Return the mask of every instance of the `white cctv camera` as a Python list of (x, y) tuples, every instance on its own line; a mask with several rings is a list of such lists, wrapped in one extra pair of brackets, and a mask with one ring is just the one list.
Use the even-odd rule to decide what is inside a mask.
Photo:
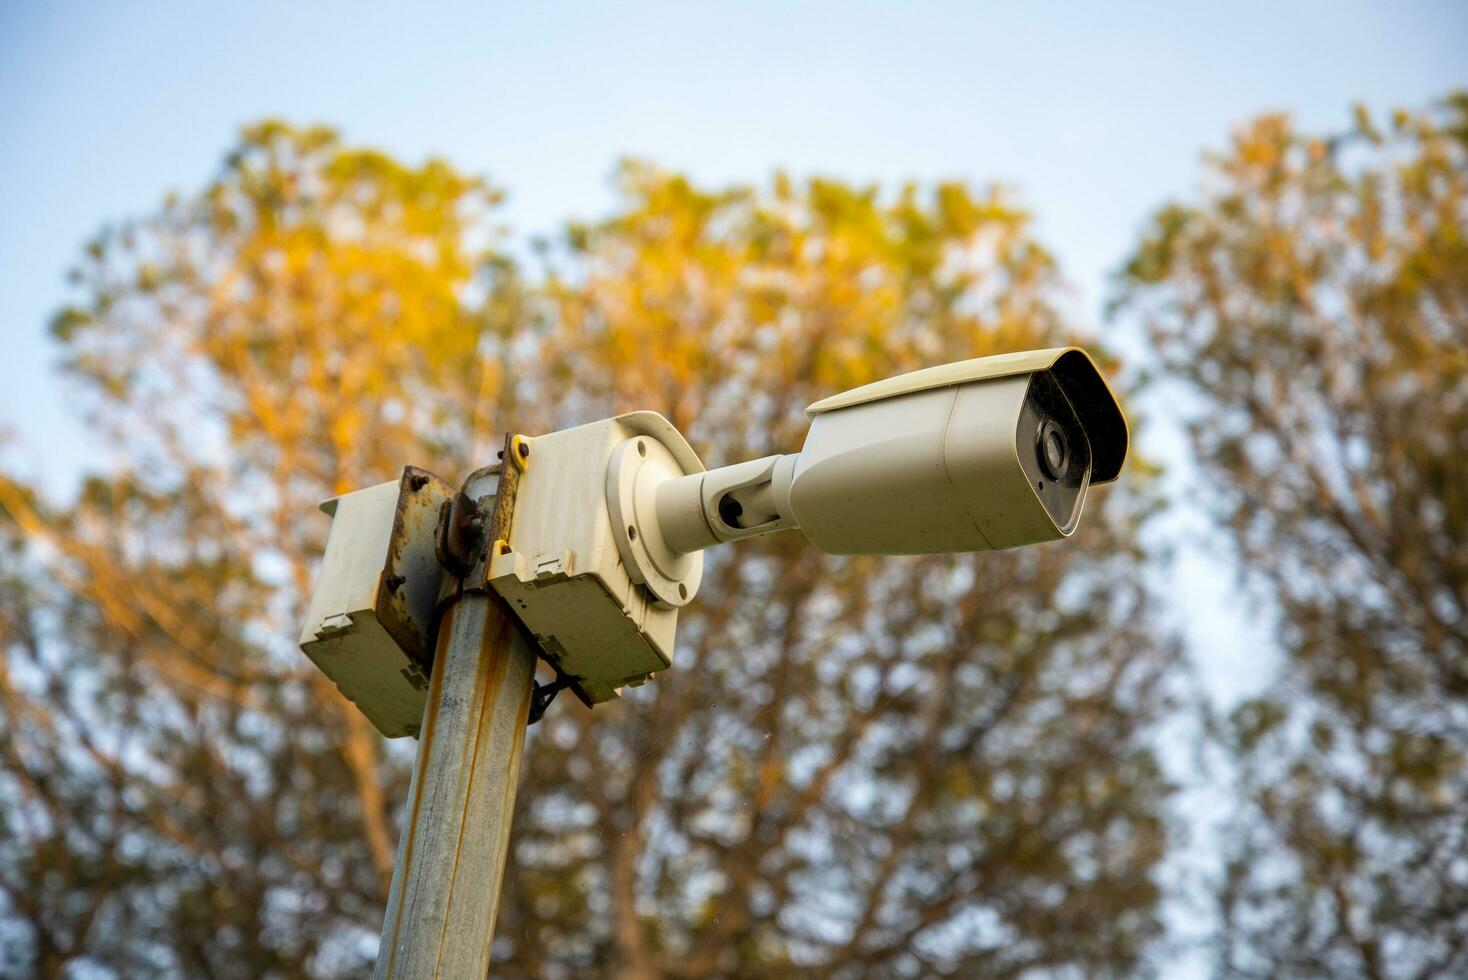
[[(894, 377), (826, 398), (807, 408), (812, 423), (801, 451), (705, 470), (694, 450), (667, 420), (654, 412), (636, 412), (525, 440), (506, 463), (519, 471), (508, 538), (488, 544), (483, 577), (569, 687), (588, 705), (611, 699), (671, 664), (678, 610), (694, 598), (702, 576), (704, 548), (795, 527), (820, 549), (832, 554), (917, 554), (1002, 549), (1070, 536), (1077, 526), (1089, 486), (1117, 478), (1129, 445), (1126, 422), (1106, 382), (1085, 351), (1055, 348), (957, 362)], [(302, 647), (386, 735), (416, 732), (432, 657), (432, 608), (439, 577), (428, 516), (448, 509), (453, 491), (411, 467), (399, 481), (340, 497)]]
[(1127, 425), (1107, 384), (1083, 350), (1063, 348), (1002, 355), (948, 364), (880, 381), (818, 401), (806, 410), (813, 421), (801, 451), (666, 480), (655, 487), (655, 520), (642, 533), (660, 534), (670, 553), (691, 552), (714, 544), (796, 527), (819, 548), (832, 554), (914, 554), (1002, 549), (1069, 536), (1077, 526), (1089, 485), (1115, 480), (1127, 452)]

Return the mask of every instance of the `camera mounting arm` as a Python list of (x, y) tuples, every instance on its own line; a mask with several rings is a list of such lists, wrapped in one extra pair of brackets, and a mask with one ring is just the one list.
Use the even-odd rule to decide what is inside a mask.
[(668, 480), (655, 486), (653, 512), (657, 519), (657, 531), (671, 550), (685, 553), (732, 541), (799, 527), (790, 505), (789, 493), (797, 456), (775, 455)]

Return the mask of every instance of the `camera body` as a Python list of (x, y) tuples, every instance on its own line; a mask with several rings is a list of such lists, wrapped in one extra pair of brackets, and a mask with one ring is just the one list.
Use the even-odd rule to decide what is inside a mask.
[(1127, 452), (1128, 428), (1114, 396), (1089, 356), (1080, 348), (1054, 348), (956, 362), (887, 379), (824, 399), (806, 408), (813, 422), (799, 453), (742, 463), (667, 482), (657, 490), (662, 534), (675, 549), (689, 550), (797, 526), (817, 547), (832, 554), (907, 554), (980, 551), (1015, 547), (1069, 536), (1077, 526), (1089, 487), (1116, 479)]
[(955, 363), (882, 381), (817, 402), (806, 410), (813, 422), (792, 472), (788, 495), (790, 515), (817, 548), (839, 554), (898, 554), (997, 550), (1066, 537), (1077, 527), (1089, 486), (1115, 480), (1126, 452), (1126, 424), (1104, 380), (1083, 350), (1062, 349), (1026, 352)]

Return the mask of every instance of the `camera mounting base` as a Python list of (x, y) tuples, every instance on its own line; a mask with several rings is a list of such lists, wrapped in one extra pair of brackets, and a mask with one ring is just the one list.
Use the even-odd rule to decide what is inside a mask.
[(635, 583), (645, 586), (661, 606), (674, 608), (686, 605), (696, 594), (702, 577), (703, 557), (701, 552), (686, 553), (674, 550), (665, 540), (656, 507), (657, 490), (661, 484), (686, 475), (684, 468), (663, 443), (648, 436), (638, 436), (621, 442), (612, 452), (607, 470), (606, 495), (614, 539), (629, 576)]

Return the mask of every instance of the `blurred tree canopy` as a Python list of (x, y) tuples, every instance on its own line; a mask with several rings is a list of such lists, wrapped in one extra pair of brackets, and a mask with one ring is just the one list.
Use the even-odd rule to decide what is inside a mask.
[[(75, 301), (53, 324), (79, 400), (113, 452), (73, 503), (41, 499), (16, 476), (0, 478), (0, 639), (0, 942), (7, 969), (55, 975), (84, 964), (118, 975), (329, 976), (360, 974), (374, 955), (412, 742), (385, 744), (293, 647), (327, 524), (314, 508), (321, 497), (393, 477), (409, 461), (455, 479), (488, 458), (504, 429), (535, 433), (637, 407), (663, 411), (714, 464), (798, 447), (805, 403), (839, 388), (938, 361), (1065, 342), (1058, 271), (1004, 193), (949, 184), (886, 193), (822, 179), (710, 190), (642, 163), (621, 167), (615, 213), (517, 254), (496, 224), (497, 189), (438, 160), (415, 167), (344, 145), (333, 132), (268, 123), (245, 130), (210, 187), (97, 237), (74, 272)], [(1157, 935), (1168, 787), (1151, 747), (1175, 650), (1155, 626), (1136, 532), (1156, 506), (1142, 480), (1094, 495), (1083, 530), (1070, 542), (984, 556), (828, 559), (788, 534), (712, 554), (699, 602), (682, 620), (675, 667), (595, 713), (561, 702), (531, 732), (495, 951), (497, 974), (512, 976), (894, 975), (1135, 975)]]
[(1219, 893), (1223, 922), (1220, 970), (1239, 976), (1440, 977), (1468, 975), (1468, 550), (1468, 229), (1468, 93), (1456, 93), (1425, 114), (1398, 113), (1384, 123), (1359, 110), (1353, 130), (1329, 140), (1300, 133), (1285, 116), (1260, 118), (1210, 162), (1204, 199), (1159, 211), (1127, 271), (1127, 300), (1147, 318), (1167, 377), (1181, 380), (1202, 406), (1190, 430), (1211, 500), (1276, 618), (1286, 664), (1281, 682), (1233, 715), (1229, 737), (1238, 757), (1243, 805)]

